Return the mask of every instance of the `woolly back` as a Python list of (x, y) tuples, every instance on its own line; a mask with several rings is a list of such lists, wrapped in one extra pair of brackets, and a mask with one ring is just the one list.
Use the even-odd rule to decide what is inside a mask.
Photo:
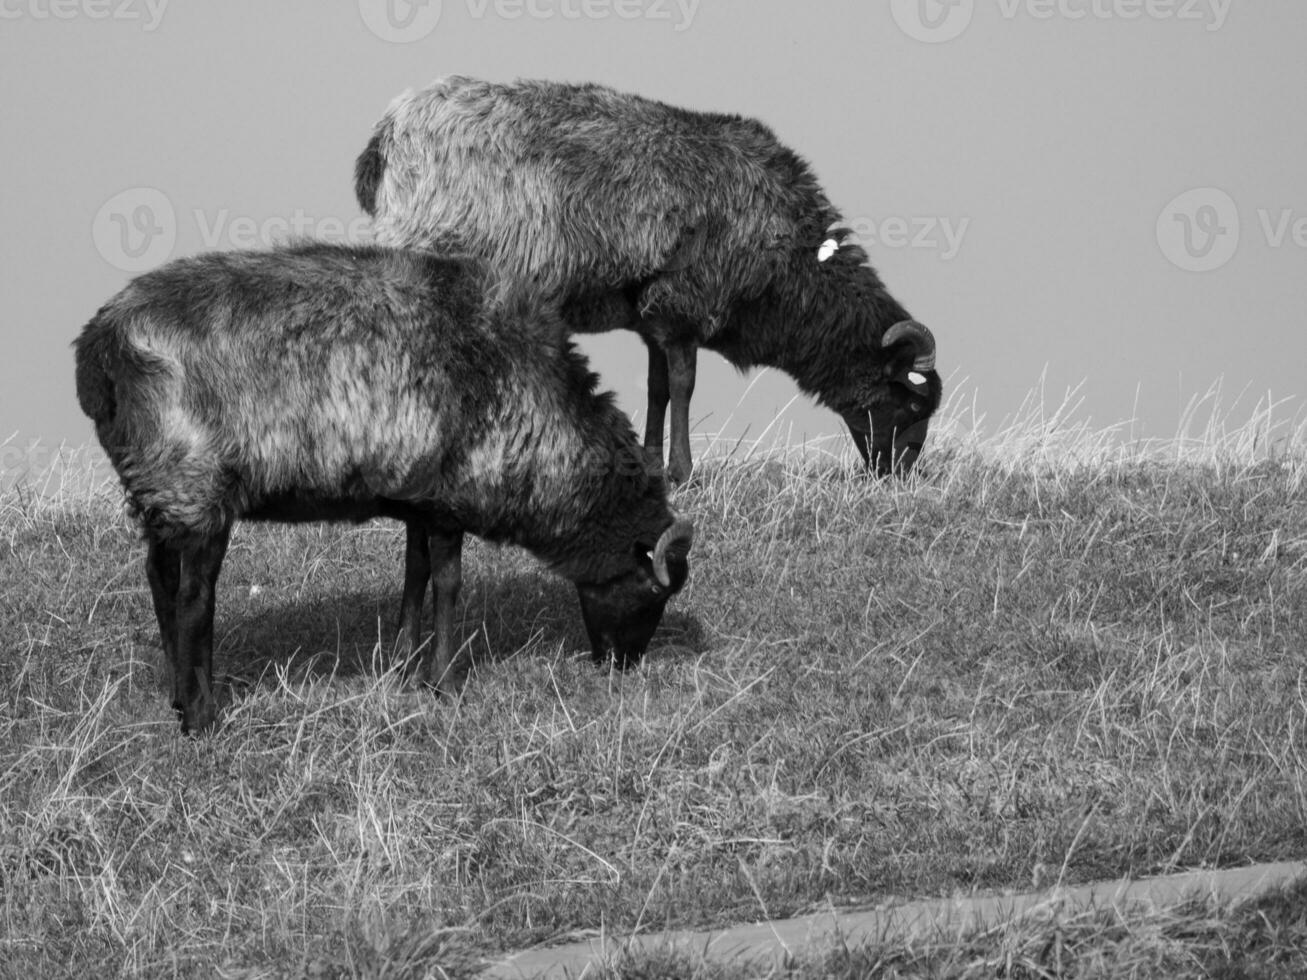
[(677, 268), (676, 289), (649, 293), (643, 300), (663, 313), (709, 322), (737, 299), (757, 296), (797, 250), (815, 253), (826, 227), (839, 218), (804, 160), (784, 145), (759, 121), (734, 115), (691, 111), (600, 86), (537, 81), (496, 84), (451, 75), (416, 93), (407, 93), (391, 104), (357, 166), (357, 189), (361, 204), (374, 213), (377, 239), (386, 243), (453, 249), (482, 256), (510, 275), (539, 283), (546, 291), (566, 293), (621, 286)]

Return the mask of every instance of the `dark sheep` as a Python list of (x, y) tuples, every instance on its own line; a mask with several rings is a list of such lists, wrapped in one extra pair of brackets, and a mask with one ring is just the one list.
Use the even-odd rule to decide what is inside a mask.
[(148, 544), (147, 573), (166, 654), (173, 667), (173, 702), (185, 733), (213, 724), (212, 645), (215, 587), (232, 525), (238, 519), (282, 521), (396, 519), (407, 523), (405, 580), (400, 619), (400, 646), (411, 668), (428, 578), (434, 581), (436, 635), (420, 657), (422, 678), (448, 692), (460, 690), (468, 667), (452, 634), (463, 534), (522, 545), (577, 587), (594, 658), (624, 667), (640, 659), (670, 598), (687, 580), (691, 527), (670, 512), (663, 481), (647, 473), (635, 434), (608, 394), (596, 393), (596, 381), (550, 308), (528, 297), (504, 299), (483, 262), (381, 248), (299, 245), (266, 252), (214, 254), (179, 260), (137, 278), (100, 309), (75, 342), (77, 395), (119, 477)]
[(694, 385), (697, 347), (715, 350), (741, 369), (763, 364), (782, 368), (807, 392), (844, 417), (862, 457), (880, 474), (911, 469), (942, 396), (933, 336), (889, 294), (861, 248), (846, 241), (839, 217), (807, 164), (754, 118), (691, 111), (598, 86), (536, 81), (495, 84), (452, 75), (392, 102), (356, 163), (356, 194), (381, 243), (463, 251), (484, 257), (505, 274), (561, 297), (569, 329), (586, 332), (625, 327), (640, 333), (650, 352), (645, 448), (661, 467), (666, 404), (672, 404), (669, 476), (682, 481), (691, 473), (688, 406)]

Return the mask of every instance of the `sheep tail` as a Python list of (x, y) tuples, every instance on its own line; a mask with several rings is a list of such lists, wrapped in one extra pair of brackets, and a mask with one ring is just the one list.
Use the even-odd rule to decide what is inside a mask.
[(75, 382), (78, 401), (83, 411), (94, 423), (98, 438), (111, 459), (116, 459), (135, 448), (157, 439), (158, 414), (135, 402), (150, 401), (150, 393), (158, 387), (159, 375), (168, 369), (155, 358), (133, 346), (115, 321), (102, 310), (88, 324), (75, 342)]
[(118, 411), (118, 400), (113, 379), (117, 372), (117, 364), (124, 360), (119, 335), (98, 313), (86, 326), (74, 344), (76, 365), (75, 376), (76, 395), (81, 408), (100, 431), (111, 429)]

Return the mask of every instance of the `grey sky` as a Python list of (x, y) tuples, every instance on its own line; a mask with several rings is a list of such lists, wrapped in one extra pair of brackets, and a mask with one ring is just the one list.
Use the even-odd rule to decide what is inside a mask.
[[(1137, 414), (1143, 434), (1172, 435), (1183, 403), (1223, 377), (1226, 396), (1300, 398), (1307, 358), (1307, 131), (1298, 102), (1307, 88), (1307, 5), (1293, 0), (853, 0), (445, 0), (412, 7), (406, 1), (0, 0), (0, 158), (5, 226), (0, 261), (0, 311), (10, 353), (0, 360), (0, 437), (85, 443), (91, 430), (75, 404), (69, 343), (97, 307), (137, 269), (200, 250), (258, 245), (295, 231), (332, 237), (358, 230), (350, 178), (354, 158), (391, 97), (443, 74), (595, 80), (682, 105), (756, 115), (812, 162), (831, 197), (858, 231), (892, 292), (938, 336), (940, 369), (954, 398), (976, 406), (992, 431), (1045, 378), (1050, 409), (1083, 379), (1084, 413), (1103, 426)], [(692, 412), (704, 431), (759, 435), (796, 393), (783, 375), (744, 378), (706, 353)], [(582, 342), (628, 411), (643, 409), (644, 349), (633, 335), (615, 334)], [(800, 398), (778, 424), (796, 439), (842, 432), (839, 419)]]

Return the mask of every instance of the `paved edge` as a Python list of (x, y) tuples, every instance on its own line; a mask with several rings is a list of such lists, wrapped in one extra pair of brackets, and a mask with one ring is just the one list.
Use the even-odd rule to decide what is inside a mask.
[(625, 951), (678, 950), (717, 961), (778, 962), (786, 955), (812, 947), (823, 948), (838, 940), (851, 946), (886, 941), (901, 943), (924, 937), (959, 937), (1044, 910), (1074, 912), (1098, 908), (1136, 906), (1163, 908), (1193, 899), (1208, 898), (1222, 904), (1243, 900), (1307, 877), (1307, 862), (1283, 862), (1216, 871), (1199, 871), (1151, 879), (1124, 879), (1026, 894), (930, 900), (864, 912), (831, 912), (716, 930), (688, 931), (619, 938), (597, 938), (569, 945), (526, 950), (494, 963), (480, 976), (499, 980), (578, 980), (593, 975), (593, 968)]

